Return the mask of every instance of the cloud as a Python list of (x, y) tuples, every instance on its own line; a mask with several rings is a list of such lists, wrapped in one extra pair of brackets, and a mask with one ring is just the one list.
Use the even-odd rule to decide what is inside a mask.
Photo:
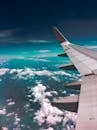
[(5, 38), (11, 36), (13, 31), (11, 30), (2, 30), (4, 31), (0, 31), (0, 38)]
[(50, 50), (39, 50), (39, 52), (43, 53), (50, 52)]
[(0, 30), (0, 41), (1, 41), (14, 40), (15, 36), (14, 35), (16, 31), (16, 29), (8, 29), (6, 30)]
[(11, 74), (17, 73), (15, 74), (19, 77), (28, 75), (33, 76), (37, 75), (40, 76), (52, 76), (53, 74), (53, 73), (47, 70), (40, 70), (42, 71), (33, 69), (30, 68), (20, 69), (11, 69), (5, 68), (1, 68), (0, 71), (0, 75), (3, 75), (7, 73), (8, 71), (10, 75)]
[(2, 109), (0, 109), (0, 115), (5, 115), (6, 113), (6, 109), (4, 108)]
[[(30, 88), (30, 91), (31, 95), (28, 95), (29, 100), (33, 101), (31, 98), (32, 94), (34, 96), (34, 102), (39, 102), (41, 107), (38, 111), (37, 110), (35, 114), (34, 121), (35, 119), (42, 128), (45, 123), (47, 127), (46, 129), (44, 128), (43, 130), (45, 129), (49, 130), (53, 130), (55, 129), (51, 126), (57, 127), (57, 124), (60, 124), (60, 122), (65, 129), (65, 126), (68, 127), (67, 130), (71, 127), (71, 124), (67, 125), (70, 120), (70, 122), (72, 121), (74, 125), (72, 126), (73, 128), (76, 123), (77, 114), (65, 111), (62, 111), (56, 107), (52, 106), (50, 101), (49, 98), (54, 97), (52, 96), (57, 95), (57, 92), (55, 91), (47, 91), (47, 87), (42, 84), (40, 83), (42, 82), (37, 82), (37, 84), (34, 88)], [(71, 78), (71, 74), (66, 73), (68, 72), (58, 71), (49, 71), (45, 69), (43, 70), (38, 70), (29, 68), (19, 69), (15, 69), (1, 68), (0, 71), (0, 75), (5, 75), (6, 73), (10, 74), (14, 74), (15, 76), (19, 78), (23, 78), (31, 76), (32, 79), (35, 76), (47, 76), (52, 78), (56, 78), (57, 81), (57, 75), (62, 75), (70, 76)], [(20, 119), (16, 114), (16, 117), (14, 113), (9, 113), (9, 115), (7, 113), (7, 116), (11, 116), (14, 115), (15, 118), (14, 125), (18, 125), (20, 123)], [(15, 103), (12, 99), (8, 99), (7, 102), (8, 106), (11, 106), (15, 104)], [(1, 113), (6, 114), (6, 109), (1, 109)]]
[[(90, 49), (96, 49), (97, 51), (97, 45), (93, 45), (95, 46), (84, 46)], [(97, 44), (97, 41), (96, 42)]]
[(36, 71), (35, 74), (39, 76), (52, 76), (53, 74), (53, 73), (47, 70), (44, 70), (40, 71)]
[(15, 104), (15, 103), (12, 99), (8, 99), (7, 101), (7, 105), (10, 106), (16, 105)]
[(0, 65), (2, 65), (10, 60), (11, 59), (7, 56), (0, 56)]
[(46, 92), (46, 87), (43, 85), (39, 83), (36, 87), (32, 89), (33, 95), (35, 96), (35, 100), (33, 101), (39, 101), (41, 105), (41, 109), (34, 114), (36, 115), (35, 119), (38, 120), (38, 123), (41, 124), (45, 122), (46, 120), (47, 125), (51, 125), (51, 124), (55, 125), (56, 123), (61, 121), (62, 119), (61, 114), (62, 116), (63, 112), (57, 108), (56, 107), (52, 107), (51, 103), (50, 102), (48, 98), (47, 100), (47, 96), (51, 96), (53, 95), (49, 92), (50, 93)]
[(54, 74), (59, 75), (63, 75), (71, 77), (73, 76), (71, 74), (64, 71), (55, 71)]
[(0, 69), (0, 76), (4, 75), (10, 70), (7, 68), (4, 68)]
[[(63, 111), (62, 111), (56, 107), (52, 106), (49, 99), (48, 100), (47, 96), (53, 96), (53, 95), (50, 91), (49, 94), (46, 90), (46, 86), (42, 85), (44, 84), (38, 83), (37, 84), (34, 88), (31, 88), (30, 93), (32, 90), (32, 96), (33, 94), (35, 98), (34, 101), (35, 102), (39, 101), (41, 106), (41, 107), (35, 114), (35, 115), (34, 119), (37, 120), (38, 124), (42, 127), (44, 127), (41, 125), (45, 124), (47, 127), (46, 129), (44, 128), (43, 130), (53, 130), (55, 129), (51, 126), (57, 127), (57, 123), (61, 123), (62, 127), (63, 125), (63, 129), (66, 128), (68, 129), (66, 130), (70, 130), (71, 126), (72, 127), (74, 128), (75, 126), (77, 115), (77, 114), (71, 112)], [(71, 121), (73, 123), (69, 124), (71, 123), (67, 123)]]
[(71, 74), (64, 71), (50, 71), (45, 69), (45, 68), (42, 70), (38, 70), (29, 68), (19, 69), (15, 69), (1, 68), (0, 71), (0, 76), (4, 76), (6, 74), (11, 74), (12, 75), (13, 73), (13, 77), (11, 77), (15, 79), (16, 78), (27, 80), (28, 78), (32, 78), (32, 79), (36, 76), (45, 76), (49, 77), (49, 78), (54, 80), (58, 82), (60, 82), (60, 80), (59, 76), (65, 76), (65, 78), (69, 78), (68, 77), (72, 78), (73, 76), (73, 80), (75, 77), (77, 79), (79, 75)]
[(27, 60), (31, 60), (38, 61), (46, 62), (50, 62), (50, 60), (39, 58), (34, 58), (30, 57), (32, 58), (27, 58)]
[(19, 124), (21, 120), (18, 116), (19, 115), (15, 114), (15, 118), (14, 125), (19, 125)]
[(2, 130), (8, 130), (8, 128), (6, 127), (2, 127)]
[(28, 42), (39, 43), (48, 43), (52, 41), (42, 40), (28, 40)]

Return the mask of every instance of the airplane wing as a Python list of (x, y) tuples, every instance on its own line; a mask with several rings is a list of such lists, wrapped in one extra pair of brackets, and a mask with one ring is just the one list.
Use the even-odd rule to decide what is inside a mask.
[[(62, 46), (65, 50), (65, 54), (66, 56), (67, 54), (71, 61), (79, 72), (80, 72), (82, 80), (81, 82), (80, 93), (78, 103), (79, 101), (78, 108), (78, 116), (76, 130), (97, 130), (97, 51), (85, 48), (71, 43), (66, 39), (56, 27), (54, 27), (54, 31)], [(68, 104), (68, 100), (64, 102), (66, 103), (67, 102)]]
[(88, 49), (86, 48), (80, 47), (82, 46), (75, 45), (71, 43), (63, 36), (59, 30), (58, 30), (55, 26), (54, 31), (62, 46), (65, 50), (65, 52), (70, 58), (72, 62), (80, 73), (82, 75), (97, 74), (97, 51)]

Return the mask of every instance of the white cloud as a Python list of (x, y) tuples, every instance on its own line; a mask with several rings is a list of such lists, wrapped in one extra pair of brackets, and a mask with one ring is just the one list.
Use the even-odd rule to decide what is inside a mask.
[[(3, 70), (7, 71), (5, 70), (9, 70), (9, 72), (10, 74), (17, 73), (17, 76), (20, 76), (18, 77), (28, 75), (32, 76), (36, 75), (41, 76), (50, 76), (54, 74), (47, 70), (41, 70), (41, 71), (33, 69), (27, 68), (24, 69), (10, 69), (12, 70), (6, 69)], [(2, 69), (0, 69), (2, 73), (3, 69)]]
[[(70, 118), (74, 123), (76, 122), (77, 114), (65, 111), (61, 111), (61, 110), (51, 105), (50, 100), (46, 98), (48, 97), (46, 96), (53, 96), (52, 93), (53, 92), (47, 92), (46, 90), (46, 86), (42, 85), (43, 84), (38, 83), (38, 85), (31, 89), (33, 96), (34, 94), (35, 100), (33, 101), (39, 101), (41, 106), (40, 110), (39, 110), (35, 113), (35, 117), (34, 119), (38, 121), (39, 125), (41, 125), (45, 123), (47, 123), (45, 124), (49, 127), (48, 128), (44, 130), (55, 130), (50, 126), (55, 125), (56, 127), (57, 123), (62, 123), (64, 128), (66, 123), (66, 121), (67, 123)], [(67, 127), (67, 130), (70, 130), (71, 127), (75, 128), (73, 127), (75, 126), (68, 126), (67, 124), (68, 129)]]
[(0, 56), (0, 65), (2, 65), (10, 60), (10, 58), (6, 56)]
[(71, 74), (64, 71), (50, 71), (45, 69), (45, 68), (42, 70), (38, 70), (30, 68), (19, 69), (15, 69), (1, 68), (0, 70), (0, 74), (1, 76), (7, 74), (5, 73), (14, 74), (13, 78), (12, 76), (13, 79), (17, 78), (27, 80), (29, 78), (34, 78), (34, 76), (47, 76), (53, 79), (58, 82), (60, 82), (60, 80), (59, 76), (67, 76), (64, 78), (67, 78), (69, 76), (71, 79), (72, 77), (78, 79), (78, 76), (80, 75)]
[[(34, 95), (35, 99), (34, 98), (34, 102), (39, 101), (41, 106), (40, 110), (39, 110), (35, 113), (35, 117), (34, 119), (38, 121), (39, 125), (43, 125), (41, 124), (46, 123), (48, 127), (48, 130), (53, 130), (52, 125), (57, 125), (57, 123), (61, 123), (61, 121), (64, 127), (66, 123), (70, 118), (74, 123), (76, 122), (77, 114), (71, 113), (65, 111), (61, 111), (61, 110), (51, 105), (50, 101), (48, 97), (52, 97), (55, 93), (57, 96), (57, 92), (55, 91), (49, 91), (51, 92), (46, 91), (46, 86), (45, 86), (42, 84), (38, 82), (36, 86), (30, 90), (32, 93), (31, 95)], [(58, 75), (63, 75), (70, 76), (71, 78), (71, 74), (69, 75), (68, 73), (61, 71), (49, 71), (45, 69), (40, 71), (41, 70), (37, 70), (29, 68), (19, 69), (15, 69), (1, 68), (0, 71), (0, 75), (3, 75), (7, 73), (12, 74), (14, 74), (20, 78), (27, 76), (27, 75), (32, 77), (36, 75), (39, 76), (48, 76), (57, 78)], [(11, 100), (13, 99), (8, 99), (7, 101), (9, 106), (12, 105), (16, 104), (15, 103), (15, 102)], [(19, 124), (20, 120), (21, 119), (17, 116), (16, 115), (14, 124)], [(0, 109), (0, 114), (4, 115), (5, 113), (6, 115), (6, 109)], [(7, 116), (13, 115), (13, 113), (11, 113)], [(70, 126), (68, 126), (68, 129), (69, 130), (69, 127), (72, 127)], [(29, 95), (30, 98), (32, 97)], [(28, 99), (30, 100), (32, 99), (30, 99)]]
[(16, 104), (15, 103), (12, 99), (7, 99), (6, 101), (8, 106), (12, 106)]
[(52, 76), (54, 74), (47, 70), (43, 70), (41, 71), (36, 71), (35, 74), (39, 76)]
[(52, 41), (42, 40), (28, 40), (28, 42), (32, 42), (39, 43), (48, 43)]
[(14, 103), (16, 102), (12, 101), (8, 103), (8, 106), (12, 106), (16, 104)]
[(39, 58), (27, 58), (27, 60), (31, 60), (38, 61), (46, 62), (50, 62), (50, 60)]
[(6, 109), (4, 108), (2, 109), (0, 109), (0, 115), (5, 115), (6, 113)]
[(14, 125), (19, 125), (19, 124), (21, 120), (16, 114), (15, 117)]
[(14, 116), (16, 114), (13, 112), (11, 112), (6, 115), (7, 117)]
[(50, 50), (39, 50), (39, 52), (43, 53), (50, 52)]
[(64, 71), (55, 71), (54, 74), (59, 75), (63, 75), (67, 76), (72, 77), (72, 74), (68, 73)]
[[(38, 111), (37, 111), (35, 115), (36, 115), (35, 119), (38, 120), (38, 123), (41, 124), (45, 122), (46, 121), (48, 125), (49, 124), (53, 124), (53, 125), (57, 123), (57, 122), (61, 122), (59, 121), (63, 118), (59, 116), (63, 114), (63, 112), (62, 111), (55, 107), (52, 107), (51, 103), (50, 103), (49, 99), (45, 98), (48, 96), (52, 96), (53, 95), (49, 92), (46, 92), (46, 87), (39, 83), (37, 86), (32, 89), (33, 93), (34, 97), (35, 95), (35, 100), (33, 101), (39, 101), (41, 105), (41, 109)], [(46, 116), (46, 119), (45, 118)]]
[(28, 75), (30, 76), (34, 76), (34, 74), (33, 70), (29, 68), (25, 68), (24, 70), (18, 70), (17, 72), (18, 74), (16, 75), (20, 77)]
[(6, 73), (10, 70), (6, 68), (2, 68), (1, 70), (0, 68), (0, 74), (1, 76), (6, 74)]
[(8, 130), (8, 128), (6, 127), (2, 127), (3, 130)]

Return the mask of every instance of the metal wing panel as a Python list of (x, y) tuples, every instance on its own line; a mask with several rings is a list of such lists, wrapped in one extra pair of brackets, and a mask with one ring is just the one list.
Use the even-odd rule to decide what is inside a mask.
[(67, 55), (69, 56), (72, 62), (76, 67), (81, 74), (82, 75), (86, 75), (94, 73), (94, 72), (97, 68), (97, 61), (94, 59), (82, 53), (80, 53), (82, 52), (74, 49), (75, 48), (69, 47), (70, 48), (66, 50)]
[(70, 44), (71, 47), (84, 54), (96, 60), (97, 60), (97, 51), (95, 50), (94, 50), (87, 48), (76, 45), (72, 44)]
[(74, 58), (75, 55), (75, 58), (84, 63), (88, 65), (88, 69), (89, 67), (92, 71), (93, 70), (97, 69), (97, 62), (94, 58), (93, 60), (92, 58), (87, 56), (83, 54), (78, 52), (78, 51), (71, 49), (70, 48), (67, 52), (68, 54), (69, 50), (71, 50), (71, 52)]
[[(90, 69), (93, 70), (97, 69), (97, 61), (96, 60), (92, 58), (87, 56), (88, 55), (82, 54), (78, 52), (76, 56), (76, 53), (73, 52), (76, 58), (86, 64), (87, 64)], [(79, 54), (78, 55), (78, 53), (79, 53)]]
[[(72, 62), (76, 67), (81, 74), (81, 75), (92, 74), (92, 72), (90, 68), (88, 67), (89, 66), (82, 61), (86, 61), (86, 59), (90, 60), (91, 59), (86, 56), (71, 48), (72, 49), (69, 49), (66, 51), (68, 56), (69, 56)], [(77, 57), (76, 58), (76, 56), (77, 56)], [(83, 58), (82, 59), (82, 57), (83, 57)]]
[[(97, 60), (90, 57), (86, 55), (81, 53), (81, 49), (80, 51), (76, 50), (75, 51), (72, 47), (71, 49), (69, 49), (66, 51), (68, 55), (74, 64), (81, 74), (81, 75), (85, 75), (86, 72), (86, 75), (92, 73), (96, 72), (94, 71), (97, 70)], [(84, 70), (84, 73), (81, 71)], [(93, 51), (92, 49), (91, 53)], [(80, 65), (80, 69), (79, 67)]]
[[(71, 44), (70, 42), (68, 45), (66, 41), (62, 43), (61, 44), (66, 51), (67, 54), (70, 58), (72, 62), (83, 76), (82, 75), (81, 89), (79, 99), (78, 112), (78, 116), (76, 130), (97, 130), (97, 51), (88, 49), (75, 45)], [(59, 33), (58, 30), (54, 30), (57, 31), (57, 35)], [(59, 40), (60, 38), (62, 36), (59, 36)], [(91, 74), (93, 75), (90, 75)], [(86, 76), (87, 75), (89, 76)]]
[(82, 62), (86, 64), (87, 64), (89, 68), (93, 71), (97, 69), (97, 61), (96, 61), (92, 59), (88, 60)]
[(89, 76), (83, 76), (82, 79), (82, 83), (80, 95), (79, 100), (78, 114), (77, 127), (76, 129), (79, 130), (96, 130), (97, 128), (97, 75), (91, 75)]
[(62, 47), (65, 49), (67, 54), (70, 58), (72, 62), (81, 74), (82, 75), (97, 74), (97, 51), (88, 49), (89, 48), (84, 48), (77, 45), (71, 44), (60, 32), (57, 28), (54, 28), (54, 32), (55, 32), (57, 37), (61, 43)]

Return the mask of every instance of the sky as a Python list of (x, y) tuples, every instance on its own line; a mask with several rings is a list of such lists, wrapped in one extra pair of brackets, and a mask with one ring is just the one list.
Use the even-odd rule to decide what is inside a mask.
[(53, 26), (56, 26), (61, 29), (63, 33), (66, 37), (71, 39), (88, 38), (97, 39), (97, 1), (74, 0), (12, 0), (14, 1), (8, 0), (3, 0), (1, 1), (0, 2), (0, 41), (17, 41), (46, 40), (54, 40), (55, 38), (52, 30)]

